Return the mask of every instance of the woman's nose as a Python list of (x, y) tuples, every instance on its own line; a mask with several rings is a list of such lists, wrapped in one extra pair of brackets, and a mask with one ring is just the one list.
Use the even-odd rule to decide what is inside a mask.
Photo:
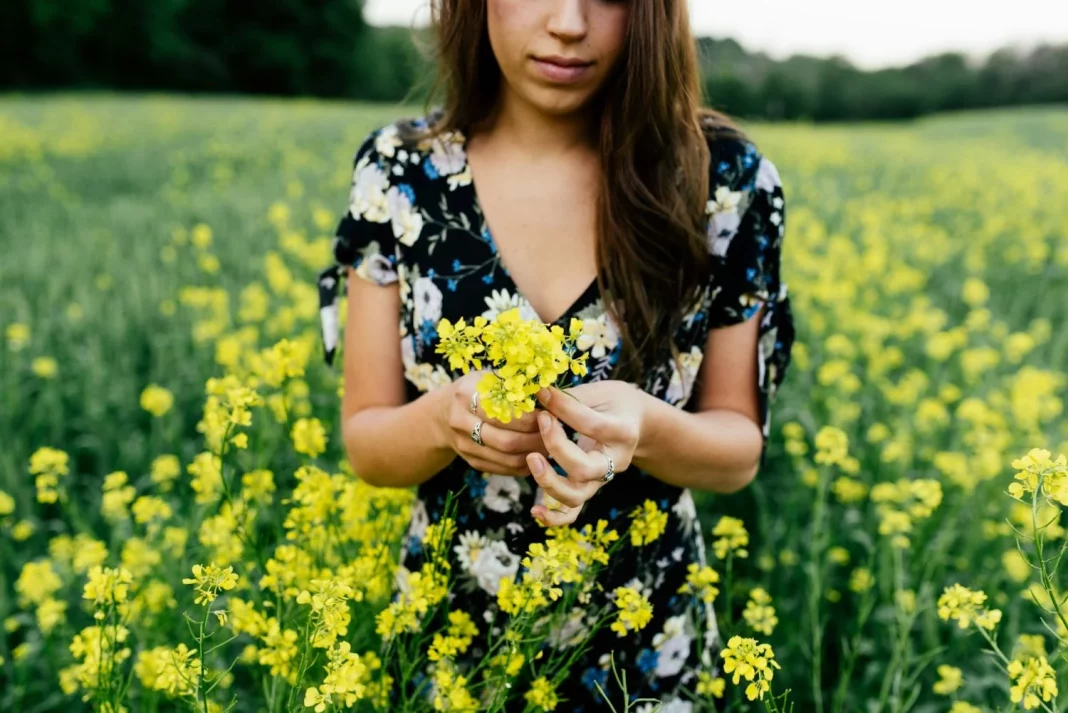
[(547, 29), (553, 35), (564, 41), (577, 41), (583, 39), (588, 32), (587, 11), (586, 5), (589, 0), (556, 0), (553, 4), (548, 22)]

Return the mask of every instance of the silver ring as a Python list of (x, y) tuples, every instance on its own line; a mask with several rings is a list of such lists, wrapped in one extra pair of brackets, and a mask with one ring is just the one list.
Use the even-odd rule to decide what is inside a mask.
[(482, 447), (483, 443), (481, 436), (481, 430), (483, 423), (480, 419), (475, 425), (471, 433), (471, 438), (473, 442)]
[(608, 460), (608, 468), (605, 474), (600, 479), (602, 483), (608, 483), (612, 481), (615, 476), (615, 470), (614, 461), (607, 451), (602, 450), (602, 452)]
[(477, 390), (472, 393), (470, 404), (470, 412), (475, 415), (477, 415), (478, 401), (479, 393)]

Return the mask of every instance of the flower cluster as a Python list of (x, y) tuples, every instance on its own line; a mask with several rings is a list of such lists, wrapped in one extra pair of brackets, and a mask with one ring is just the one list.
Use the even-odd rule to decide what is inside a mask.
[(537, 320), (523, 320), (517, 307), (500, 313), (492, 322), (479, 315), (471, 325), (461, 318), (454, 324), (445, 318), (440, 321), (437, 328), (439, 339), (436, 352), (447, 356), (450, 368), (466, 373), (471, 369), (481, 370), (484, 363), (492, 369), (484, 374), (476, 387), (482, 399), (482, 408), (489, 417), (508, 423), (514, 418), (533, 411), (535, 407), (534, 395), (541, 389), (555, 385), (561, 376), (569, 372), (585, 376), (587, 354), (576, 356), (575, 342), (582, 335), (583, 321), (572, 318), (567, 333), (558, 325), (549, 326)]
[(1014, 477), (1016, 481), (1008, 486), (1009, 495), (1020, 500), (1025, 493), (1033, 493), (1038, 489), (1041, 478), (1041, 492), (1047, 498), (1063, 506), (1068, 506), (1068, 458), (1062, 453), (1054, 461), (1049, 450), (1034, 448), (1026, 455), (1012, 461), (1012, 467), (1018, 470)]
[(1025, 710), (1037, 709), (1041, 705), (1040, 700), (1047, 703), (1055, 698), (1058, 693), (1056, 674), (1045, 656), (1025, 656), (1010, 661), (1007, 669), (1012, 685), (1010, 691), (1010, 700), (1017, 704), (1022, 703)]
[(904, 479), (894, 482), (884, 482), (876, 484), (871, 491), (870, 498), (876, 505), (876, 511), (880, 517), (878, 532), (891, 538), (891, 543), (895, 548), (906, 549), (910, 545), (909, 536), (916, 521), (928, 518), (941, 503), (943, 494), (940, 482), (932, 479)]
[(703, 566), (692, 562), (688, 567), (688, 572), (686, 580), (678, 589), (678, 593), (690, 594), (697, 597), (707, 604), (713, 603), (720, 590), (715, 585), (720, 582), (720, 577), (717, 571), (707, 565)]
[(642, 630), (652, 618), (652, 606), (644, 595), (632, 587), (618, 587), (614, 592), (614, 603), (618, 610), (617, 617), (609, 627), (621, 637), (632, 631)]
[(736, 686), (743, 677), (749, 684), (744, 692), (749, 700), (763, 699), (764, 695), (770, 691), (770, 682), (773, 678), (775, 669), (781, 669), (780, 665), (774, 660), (774, 652), (769, 644), (759, 643), (755, 639), (732, 636), (720, 654), (724, 660), (723, 669), (724, 673), (733, 674), (732, 681)]
[(42, 503), (56, 503), (59, 497), (59, 481), (62, 476), (66, 476), (69, 472), (69, 455), (63, 451), (48, 447), (42, 447), (33, 453), (30, 460), (29, 473), (36, 476), (37, 500)]
[(984, 592), (971, 590), (959, 584), (954, 584), (945, 588), (937, 603), (939, 616), (944, 620), (956, 620), (960, 628), (965, 629), (973, 622), (978, 626), (986, 630), (993, 630), (1001, 620), (1002, 612), (997, 609), (988, 609), (983, 606), (988, 596)]

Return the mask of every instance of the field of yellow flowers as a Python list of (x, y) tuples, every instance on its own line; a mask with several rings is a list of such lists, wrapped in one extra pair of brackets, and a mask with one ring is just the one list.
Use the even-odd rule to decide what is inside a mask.
[[(153, 96), (0, 96), (0, 711), (83, 711), (570, 711), (554, 691), (571, 653), (546, 644), (545, 623), (584, 597), (599, 566), (658, 536), (656, 504), (635, 513), (630, 531), (562, 529), (524, 559), (523, 574), (500, 585), (511, 617), (476, 672), (450, 665), (483, 623), (450, 597), (446, 557), (457, 534), (447, 517), (424, 537), (429, 562), (398, 586), (393, 571), (410, 495), (363, 485), (345, 463), (338, 422), (340, 379), (321, 359), (315, 272), (330, 263), (331, 234), (347, 202), (352, 153), (369, 130), (398, 116), (402, 109), (323, 102)], [(913, 713), (1068, 709), (1068, 616), (1063, 508), (1068, 506), (1068, 304), (1068, 110), (1053, 108), (943, 116), (901, 125), (747, 127), (782, 173), (789, 208), (782, 274), (793, 295), (799, 330), (793, 367), (777, 402), (771, 455), (753, 487), (733, 497), (697, 497), (710, 549), (708, 567), (694, 569), (682, 594), (714, 600), (725, 648), (720, 677), (704, 671), (692, 684), (692, 701), (662, 708), (663, 713), (772, 710)], [(622, 587), (598, 621), (625, 637), (649, 619), (642, 594)], [(657, 703), (614, 699), (611, 711), (654, 712)], [(432, 640), (419, 633), (432, 619), (443, 623)]]

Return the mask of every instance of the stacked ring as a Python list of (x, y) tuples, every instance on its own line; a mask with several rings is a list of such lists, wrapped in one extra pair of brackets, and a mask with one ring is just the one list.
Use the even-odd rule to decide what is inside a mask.
[(477, 415), (478, 401), (479, 393), (477, 390), (472, 393), (470, 404), (470, 412)]
[(473, 442), (480, 446), (483, 445), (481, 434), (481, 430), (483, 423), (480, 419), (475, 425), (471, 432), (471, 438)]

